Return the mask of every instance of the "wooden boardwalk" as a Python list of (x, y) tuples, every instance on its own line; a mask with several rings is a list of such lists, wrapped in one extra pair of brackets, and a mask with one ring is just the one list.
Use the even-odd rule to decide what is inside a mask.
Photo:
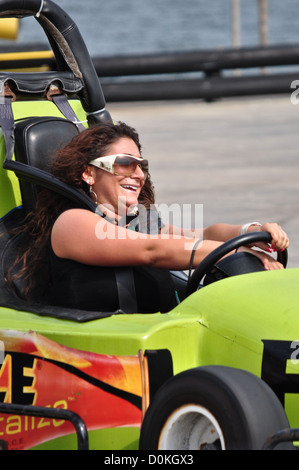
[(150, 171), (155, 184), (157, 204), (203, 204), (204, 226), (217, 222), (244, 223), (251, 221), (276, 221), (282, 225), (289, 234), (291, 241), (289, 252), (289, 267), (299, 267), (299, 105), (291, 104), (290, 95), (221, 100), (210, 103), (196, 101), (180, 102), (155, 102), (106, 104), (114, 119), (126, 122), (138, 130), (143, 147), (143, 155), (150, 160)]

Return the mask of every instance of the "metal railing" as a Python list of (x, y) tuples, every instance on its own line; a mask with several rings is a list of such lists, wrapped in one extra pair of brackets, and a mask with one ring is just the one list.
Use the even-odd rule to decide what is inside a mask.
[[(84, 422), (80, 416), (72, 411), (63, 409), (24, 405), (8, 404), (0, 403), (0, 413), (7, 414), (14, 414), (18, 415), (27, 416), (41, 417), (53, 419), (64, 420), (71, 422), (76, 430), (77, 438), (78, 450), (88, 450), (89, 446), (87, 429)], [(7, 444), (3, 440), (0, 444), (0, 448), (5, 449)]]

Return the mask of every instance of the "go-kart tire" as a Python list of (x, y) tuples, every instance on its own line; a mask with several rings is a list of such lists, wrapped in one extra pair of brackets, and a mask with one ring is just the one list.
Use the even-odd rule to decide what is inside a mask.
[[(283, 408), (277, 397), (267, 384), (256, 376), (246, 371), (223, 366), (208, 366), (188, 370), (173, 377), (163, 385), (154, 397), (145, 415), (141, 430), (139, 449), (145, 450), (261, 450), (267, 439), (273, 434), (283, 429), (289, 428), (289, 424)], [(293, 449), (292, 443), (282, 443), (276, 449)]]

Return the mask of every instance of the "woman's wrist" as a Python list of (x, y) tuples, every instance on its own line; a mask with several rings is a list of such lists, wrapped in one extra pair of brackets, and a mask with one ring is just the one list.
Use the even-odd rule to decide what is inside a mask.
[(263, 225), (258, 222), (252, 222), (242, 225), (240, 232), (240, 235), (246, 234), (248, 232), (248, 228), (253, 225), (255, 226), (259, 226)]

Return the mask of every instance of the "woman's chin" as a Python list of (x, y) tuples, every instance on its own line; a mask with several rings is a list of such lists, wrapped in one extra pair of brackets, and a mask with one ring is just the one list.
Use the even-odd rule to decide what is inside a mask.
[(123, 190), (122, 193), (122, 198), (125, 198), (125, 203), (127, 208), (131, 207), (132, 205), (136, 205), (138, 204), (138, 200), (139, 192), (134, 193), (132, 192)]

